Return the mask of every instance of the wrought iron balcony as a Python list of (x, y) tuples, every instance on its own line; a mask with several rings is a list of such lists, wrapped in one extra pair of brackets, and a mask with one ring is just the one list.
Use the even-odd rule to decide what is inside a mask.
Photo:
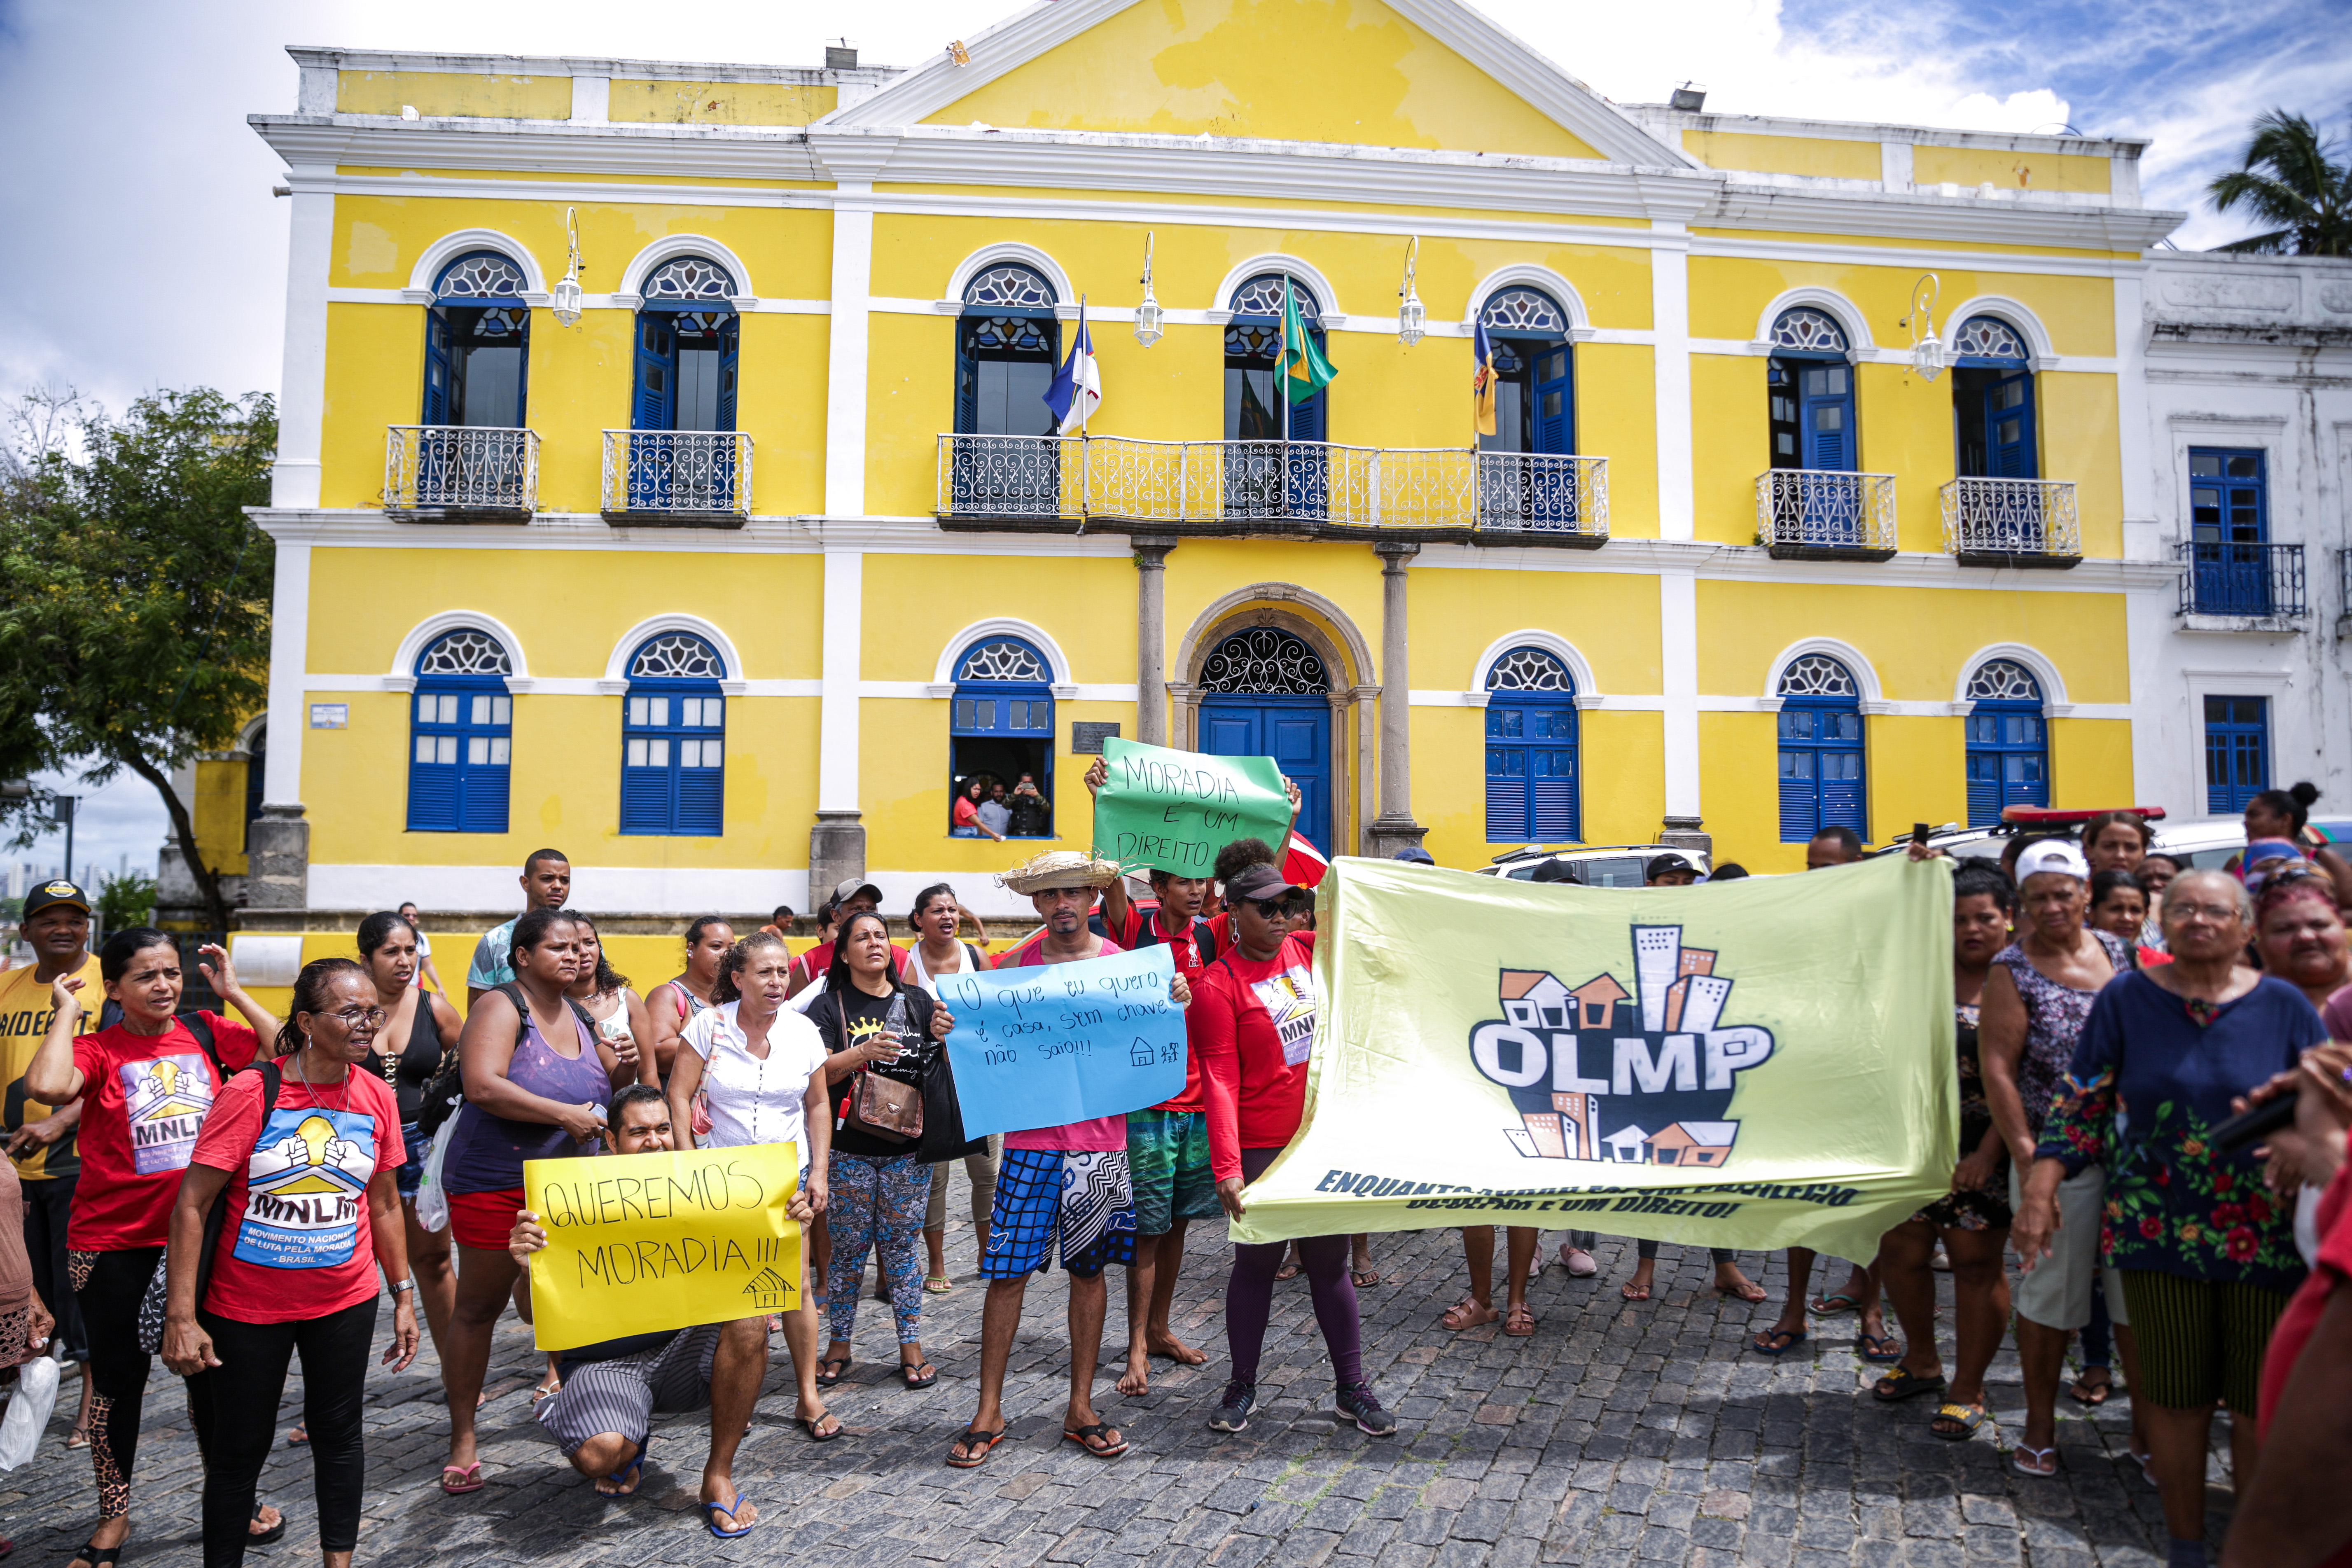
[(740, 527), (749, 517), (751, 492), (752, 442), (742, 433), (607, 429), (603, 433), (602, 512), (608, 521), (643, 525)]
[(1774, 558), (1884, 561), (1896, 553), (1895, 481), (1893, 475), (1822, 470), (1771, 469), (1757, 479), (1758, 538)]
[(1940, 490), (1946, 551), (1965, 566), (2067, 568), (2078, 564), (2083, 557), (2074, 482), (1966, 477), (1947, 483)]
[(394, 517), (441, 521), (521, 521), (535, 511), (540, 444), (538, 434), (527, 428), (429, 426), (389, 426), (383, 501), (386, 511)]
[(2281, 623), (2299, 621), (2307, 615), (2304, 551), (2302, 545), (2191, 540), (2178, 546), (2185, 568), (2179, 580), (2179, 614), (2184, 616), (2214, 616)]
[(939, 438), (937, 513), (943, 525), (971, 529), (1108, 527), (1193, 533), (1299, 533), (1310, 536), (1362, 534), (1591, 548), (1606, 542), (1608, 527), (1605, 458), (1480, 452), (1470, 448), (1401, 449), (1299, 442), (1155, 442), (1116, 437), (1076, 437), (943, 435)]

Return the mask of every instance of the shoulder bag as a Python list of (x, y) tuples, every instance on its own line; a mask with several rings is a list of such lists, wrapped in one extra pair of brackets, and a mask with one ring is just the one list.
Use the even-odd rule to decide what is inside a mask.
[[(894, 1143), (911, 1143), (919, 1140), (925, 1121), (920, 1087), (877, 1075), (862, 1067), (853, 1079), (837, 1125)], [(845, 1052), (850, 1048), (846, 1034), (846, 1006), (845, 999), (835, 997), (837, 1032)]]

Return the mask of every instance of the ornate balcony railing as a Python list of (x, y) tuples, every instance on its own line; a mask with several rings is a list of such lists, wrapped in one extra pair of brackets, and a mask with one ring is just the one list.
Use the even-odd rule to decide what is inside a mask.
[(399, 517), (527, 519), (535, 509), (540, 443), (536, 433), (527, 428), (429, 426), (389, 426), (383, 501), (386, 512)]
[(2307, 613), (2303, 545), (2189, 540), (2178, 546), (2185, 568), (2179, 580), (2179, 615), (2301, 620)]
[(1947, 483), (1940, 491), (1946, 552), (1966, 565), (2071, 567), (2082, 560), (2082, 548), (2074, 482), (1966, 477)]
[(1488, 453), (1465, 448), (1374, 448), (1307, 442), (1156, 442), (1128, 438), (943, 435), (939, 438), (937, 508), (942, 521), (1139, 525), (1222, 531), (1287, 531), (1402, 532), (1435, 537), (1537, 539), (1588, 547), (1605, 542), (1608, 529), (1606, 458), (1574, 456)]
[(750, 515), (752, 471), (752, 441), (742, 433), (608, 429), (604, 432), (602, 512), (608, 521), (646, 524), (741, 524)]
[(1896, 552), (1895, 481), (1893, 475), (1824, 470), (1771, 469), (1757, 479), (1758, 540), (1777, 558), (1888, 559)]

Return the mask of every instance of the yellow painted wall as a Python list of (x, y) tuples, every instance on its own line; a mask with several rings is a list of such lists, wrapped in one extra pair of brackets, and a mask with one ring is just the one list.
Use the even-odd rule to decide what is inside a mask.
[[(1871, 264), (1695, 256), (1689, 261), (1691, 333), (1699, 338), (1754, 340), (1763, 310), (1771, 300), (1796, 286), (1831, 289), (1861, 309), (1876, 345), (1907, 349), (1911, 338), (1900, 321), (1909, 313), (1911, 292), (1922, 268), (1907, 261)], [(1984, 269), (1935, 268), (1940, 281), (1939, 331), (1964, 301), (1985, 294), (2015, 300), (2037, 316), (2060, 354), (2105, 357), (2116, 353), (2112, 284), (2105, 279), (2003, 272), (1990, 263)]]
[(1683, 148), (1707, 166), (1719, 169), (1874, 181), (1882, 177), (1882, 158), (1879, 142), (1872, 142), (1733, 132), (1687, 128), (1681, 132)]
[(249, 764), (242, 761), (199, 760), (195, 765), (192, 815), (200, 855), (217, 874), (242, 875), (248, 869), (245, 842), (247, 789)]
[(929, 118), (929, 123), (1219, 135), (1594, 158), (1595, 151), (1378, 0), (1161, 0), (1126, 8), (1087, 32), (960, 98)]
[(449, 73), (344, 70), (338, 72), (337, 110), (344, 114), (402, 115), (404, 107), (414, 107), (424, 117), (443, 116), (565, 120), (572, 113), (572, 81), (569, 77)]
[[(2137, 803), (2130, 724), (2126, 721), (2063, 718), (2051, 721), (2052, 775), (2052, 806), (2060, 809), (2108, 809)], [(2176, 809), (2178, 816), (2189, 814)]]
[[(965, 556), (955, 563), (952, 605), (939, 603), (939, 562), (930, 554), (874, 553), (865, 557), (861, 661), (865, 679), (930, 682), (950, 640), (982, 615), (1020, 619), (1040, 627), (1072, 663), (1068, 679), (1082, 683), (1131, 683), (1135, 680), (1137, 573), (1129, 557)], [(945, 699), (935, 704), (944, 725)]]
[(608, 117), (611, 121), (803, 126), (834, 110), (839, 90), (832, 85), (614, 79), (611, 83)]
[(1692, 356), (1694, 529), (1696, 538), (1736, 544), (1753, 544), (1757, 538), (1756, 479), (1770, 466), (1766, 359), (1702, 354)]
[(1937, 552), (1943, 549), (1939, 489), (1956, 472), (1952, 383), (1947, 377), (1931, 384), (1900, 365), (1865, 364), (1856, 369), (1858, 401), (1855, 416), (1860, 469), (1896, 475), (1897, 545), (1904, 551)]
[(1914, 148), (1914, 184), (1926, 187), (1948, 182), (1973, 187), (1987, 181), (2002, 189), (2025, 189), (2105, 195), (2111, 192), (2112, 163), (2105, 158), (1925, 144)]
[(2042, 478), (2074, 482), (2085, 556), (2119, 556), (2122, 547), (2122, 502), (2119, 452), (2120, 420), (2116, 379), (2112, 375), (2045, 371), (2036, 378), (2042, 445)]

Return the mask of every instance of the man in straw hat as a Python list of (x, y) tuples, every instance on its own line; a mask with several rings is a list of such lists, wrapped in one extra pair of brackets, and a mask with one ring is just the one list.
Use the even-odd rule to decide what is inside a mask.
[[(1108, 1264), (1133, 1265), (1136, 1224), (1123, 1114), (1055, 1127), (1005, 1133), (987, 1247), (979, 1270), (989, 1281), (983, 1311), (981, 1392), (976, 1415), (951, 1447), (946, 1463), (959, 1468), (982, 1465), (1004, 1435), (1006, 1424), (1000, 1402), (1030, 1273), (1050, 1267), (1057, 1237), (1062, 1267), (1069, 1276), (1070, 1394), (1063, 1436), (1098, 1458), (1116, 1459), (1129, 1447), (1120, 1432), (1098, 1418), (1090, 1399), (1108, 1295), (1101, 1273)], [(1044, 928), (999, 961), (996, 969), (1079, 962), (1120, 952), (1118, 944), (1088, 930), (1088, 919), (1103, 889), (1120, 873), (1116, 863), (1075, 851), (1043, 852), (998, 879), (1006, 889), (1030, 896)], [(1174, 976), (1171, 995), (1180, 1007), (1189, 1005), (1192, 995), (1182, 974)]]

